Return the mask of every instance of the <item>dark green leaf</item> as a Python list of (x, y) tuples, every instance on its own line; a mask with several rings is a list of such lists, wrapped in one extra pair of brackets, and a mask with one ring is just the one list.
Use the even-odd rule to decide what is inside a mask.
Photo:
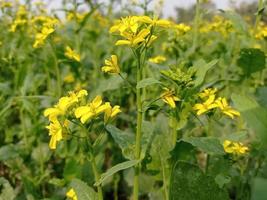
[(194, 146), (205, 152), (209, 154), (214, 154), (218, 155), (223, 154), (225, 153), (223, 147), (220, 142), (218, 138), (212, 137), (186, 137), (188, 138), (183, 138), (182, 141), (189, 143)]
[(170, 200), (208, 200), (225, 200), (229, 199), (227, 192), (224, 190), (219, 188), (219, 186), (215, 183), (214, 178), (206, 175), (196, 166), (189, 163), (179, 161), (175, 164), (171, 174), (170, 187)]
[(267, 194), (267, 189), (266, 191), (267, 185), (267, 179), (262, 178), (258, 177), (256, 178), (254, 178), (253, 182), (252, 191), (252, 195), (251, 199), (254, 200), (266, 200)]
[(246, 76), (250, 76), (252, 73), (263, 70), (265, 67), (265, 54), (260, 49), (248, 48), (243, 48), (245, 49), (241, 49), (240, 53), (239, 58), (237, 61), (238, 66), (241, 67), (245, 75)]
[(70, 185), (74, 190), (77, 196), (77, 199), (80, 200), (97, 200), (97, 196), (95, 191), (84, 182), (78, 179), (74, 179), (71, 183)]

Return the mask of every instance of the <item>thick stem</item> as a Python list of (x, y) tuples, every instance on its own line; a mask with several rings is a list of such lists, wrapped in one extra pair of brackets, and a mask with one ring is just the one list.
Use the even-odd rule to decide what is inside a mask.
[[(138, 87), (136, 91), (137, 105), (137, 112), (138, 110), (137, 119), (136, 140), (135, 143), (135, 157), (138, 161), (140, 159), (141, 147), (141, 139), (142, 135), (141, 131), (142, 125), (142, 110), (141, 89), (139, 88)], [(139, 180), (140, 168), (140, 164), (138, 164), (135, 166), (134, 185), (133, 198), (134, 200), (138, 200), (139, 188)], [(141, 62), (141, 58), (140, 54), (138, 54), (137, 59), (138, 64), (137, 65), (137, 84), (141, 79), (142, 75)]]
[(254, 27), (254, 34), (257, 32), (259, 23), (261, 19), (262, 15), (261, 11), (263, 8), (263, 0), (258, 0), (258, 7), (257, 14)]
[[(95, 182), (98, 182), (100, 178), (100, 176), (98, 172), (96, 164), (95, 157), (93, 153), (90, 153), (91, 161), (91, 163), (95, 179)], [(98, 200), (103, 200), (103, 194), (101, 185), (98, 185), (97, 188)]]

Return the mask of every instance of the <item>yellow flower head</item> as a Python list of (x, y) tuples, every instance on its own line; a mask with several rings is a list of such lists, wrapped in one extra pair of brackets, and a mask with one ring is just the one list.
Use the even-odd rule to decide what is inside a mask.
[(110, 60), (106, 59), (105, 62), (105, 66), (104, 66), (101, 68), (103, 72), (105, 72), (113, 74), (118, 74), (120, 73), (120, 69), (118, 65), (118, 59), (116, 55), (112, 55)]
[(72, 200), (78, 200), (77, 196), (73, 188), (71, 188), (66, 194), (66, 196)]
[(168, 21), (170, 20), (159, 19), (156, 17), (155, 16), (152, 20), (150, 17), (146, 16), (140, 16), (139, 18), (139, 22), (140, 20), (141, 22), (149, 24), (153, 26), (157, 26), (165, 28), (169, 28), (171, 26), (172, 22)]
[(217, 90), (216, 88), (208, 88), (206, 89), (202, 92), (199, 94), (199, 97), (202, 99), (204, 99), (212, 95), (216, 95), (214, 94), (218, 91)]
[(139, 28), (139, 18), (136, 16), (127, 16), (129, 17), (121, 18), (121, 20), (117, 21), (117, 23), (110, 28), (110, 33), (119, 32), (121, 34), (125, 33), (126, 32), (132, 33), (136, 33), (138, 28)]
[(47, 108), (44, 112), (44, 116), (49, 118), (50, 121), (54, 121), (59, 115), (64, 115), (69, 107), (70, 107), (74, 104), (78, 102), (80, 98), (81, 98), (88, 95), (87, 91), (85, 90), (81, 90), (77, 92), (69, 92), (69, 95), (64, 97), (61, 97), (58, 102), (55, 106), (51, 108)]
[(162, 100), (169, 105), (170, 105), (171, 108), (175, 108), (176, 106), (175, 101), (180, 101), (180, 98), (176, 97), (170, 89), (166, 88), (164, 88), (165, 92), (164, 91), (161, 95)]
[(81, 106), (75, 109), (75, 114), (76, 118), (80, 118), (80, 119), (83, 124), (92, 118), (95, 117), (103, 112), (107, 109), (109, 108), (110, 104), (108, 103), (102, 104), (102, 97), (100, 96), (96, 96), (92, 102), (85, 106)]
[(53, 119), (55, 120), (51, 121), (49, 125), (45, 127), (49, 130), (49, 136), (51, 136), (49, 144), (50, 149), (56, 149), (57, 142), (63, 139), (62, 132), (62, 127), (60, 123), (57, 119)]
[(109, 103), (109, 107), (105, 110), (104, 121), (106, 123), (111, 119), (115, 117), (117, 114), (121, 112), (120, 108), (121, 107), (117, 105), (113, 107), (112, 108), (109, 102), (108, 105)]
[(149, 60), (148, 61), (152, 63), (159, 64), (166, 61), (166, 57), (162, 56), (157, 56), (155, 57), (149, 58)]
[(239, 155), (247, 153), (248, 149), (249, 151), (248, 147), (239, 142), (234, 142), (227, 140), (226, 139), (223, 143), (223, 146), (226, 153), (235, 154)]
[(81, 59), (79, 54), (77, 53), (68, 46), (67, 46), (65, 50), (65, 56), (69, 58), (70, 59), (74, 60), (78, 62), (80, 62)]
[(64, 82), (68, 83), (72, 83), (76, 80), (75, 79), (73, 75), (73, 73), (71, 73), (67, 74), (64, 78)]
[(222, 112), (228, 116), (233, 119), (236, 116), (240, 116), (240, 113), (228, 105), (226, 98), (220, 98), (222, 97), (218, 98), (215, 102), (218, 106)]
[(41, 32), (36, 34), (35, 41), (33, 45), (34, 48), (37, 48), (44, 44), (44, 42), (49, 35), (55, 31), (55, 29), (50, 27), (43, 27), (41, 31)]
[(197, 115), (200, 115), (214, 108), (218, 107), (219, 106), (215, 103), (214, 99), (215, 101), (215, 95), (210, 95), (208, 99), (204, 102), (202, 103), (198, 103), (194, 105), (193, 109), (197, 111)]
[(177, 32), (178, 35), (183, 35), (192, 29), (191, 28), (191, 27), (182, 23), (178, 24), (175, 24), (173, 27)]
[(144, 29), (143, 29), (139, 32), (136, 34), (138, 35), (134, 34), (125, 33), (124, 32), (123, 37), (125, 37), (125, 40), (119, 40), (114, 44), (118, 46), (121, 45), (128, 45), (132, 47), (134, 47), (140, 44), (145, 41), (146, 41), (146, 37), (150, 34), (150, 30), (146, 28)]

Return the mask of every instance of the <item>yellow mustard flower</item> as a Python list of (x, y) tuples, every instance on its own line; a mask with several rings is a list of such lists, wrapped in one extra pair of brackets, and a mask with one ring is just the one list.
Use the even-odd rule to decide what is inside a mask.
[(75, 109), (75, 114), (76, 118), (80, 118), (80, 120), (83, 124), (92, 118), (95, 117), (103, 112), (107, 109), (108, 109), (110, 105), (108, 103), (102, 104), (102, 97), (98, 95), (98, 96), (95, 97), (93, 101), (86, 106), (81, 106)]
[(80, 98), (81, 98), (88, 95), (87, 91), (85, 90), (81, 90), (75, 93), (73, 92), (70, 92), (68, 96), (64, 97), (61, 97), (58, 102), (54, 107), (45, 109), (44, 114), (44, 116), (49, 118), (50, 121), (52, 121), (60, 115), (64, 115), (69, 107), (71, 107), (73, 104), (78, 102)]
[(248, 149), (249, 151), (248, 147), (243, 144), (239, 142), (234, 142), (227, 140), (226, 139), (223, 143), (223, 146), (226, 153), (234, 154), (238, 154), (238, 155), (247, 153)]
[(110, 60), (106, 59), (105, 62), (105, 66), (104, 66), (101, 68), (103, 72), (105, 72), (113, 74), (118, 74), (120, 73), (120, 69), (118, 65), (118, 59), (116, 55), (112, 55)]
[(69, 58), (70, 59), (72, 59), (78, 62), (80, 62), (81, 59), (79, 54), (75, 52), (75, 51), (70, 48), (72, 47), (67, 46), (65, 49), (65, 56)]
[(167, 88), (164, 88), (165, 92), (164, 91), (161, 95), (162, 100), (169, 105), (170, 105), (171, 108), (175, 108), (176, 106), (175, 101), (180, 101), (180, 98), (179, 98), (172, 93), (174, 92)]
[(163, 19), (159, 19), (156, 17), (155, 16), (152, 20), (150, 17), (146, 16), (140, 16), (138, 20), (144, 23), (145, 23), (149, 24), (153, 26), (157, 26), (165, 28), (167, 28), (171, 26), (172, 22), (171, 22), (168, 20)]
[(129, 17), (122, 18), (113, 25), (110, 29), (110, 33), (119, 32), (121, 34), (126, 33), (124, 32), (136, 33), (139, 27), (139, 18), (136, 16), (127, 16)]
[(34, 48), (37, 48), (44, 44), (44, 42), (49, 35), (55, 31), (55, 29), (50, 27), (51, 28), (47, 27), (43, 27), (41, 31), (41, 32), (36, 34), (35, 41), (33, 45)]
[(233, 119), (236, 116), (240, 116), (240, 113), (228, 105), (226, 98), (223, 98), (219, 97), (215, 102), (218, 106), (222, 112), (228, 116)]
[(70, 73), (65, 76), (63, 81), (67, 83), (72, 83), (76, 80), (75, 79), (73, 75), (73, 73)]
[(183, 35), (192, 29), (191, 28), (191, 27), (187, 25), (183, 24), (185, 23), (182, 23), (178, 24), (174, 24), (173, 27), (177, 32), (178, 35)]
[(212, 95), (216, 95), (215, 94), (218, 90), (215, 88), (208, 88), (203, 91), (204, 92), (199, 93), (199, 97), (202, 99), (204, 99)]
[(49, 130), (49, 136), (51, 136), (51, 138), (49, 144), (50, 149), (56, 149), (57, 142), (63, 139), (62, 130), (63, 132), (62, 127), (60, 123), (57, 119), (53, 119), (48, 126), (45, 127)]
[(146, 37), (150, 34), (150, 30), (145, 28), (146, 29), (142, 29), (139, 33), (136, 34), (138, 35), (128, 33), (124, 33), (123, 35), (125, 38), (125, 40), (119, 40), (114, 44), (118, 46), (121, 45), (128, 45), (132, 47), (134, 47), (145, 41)]
[(152, 63), (159, 64), (166, 61), (166, 57), (162, 56), (157, 56), (155, 57), (149, 58), (149, 60), (148, 61)]
[(77, 196), (73, 188), (71, 188), (66, 194), (66, 196), (72, 200), (78, 200)]
[(27, 23), (27, 20), (23, 19), (22, 19), (18, 18), (20, 19), (15, 19), (11, 26), (9, 30), (11, 32), (16, 32), (18, 26), (21, 26)]
[(115, 117), (117, 114), (121, 112), (120, 108), (121, 107), (117, 105), (113, 107), (109, 104), (111, 103), (106, 103), (109, 105), (107, 109), (105, 110), (104, 121), (106, 123), (111, 119)]
[(218, 107), (218, 106), (215, 102), (215, 95), (210, 95), (206, 101), (202, 103), (198, 103), (194, 105), (193, 109), (196, 110), (197, 110), (197, 115), (200, 115), (214, 108)]

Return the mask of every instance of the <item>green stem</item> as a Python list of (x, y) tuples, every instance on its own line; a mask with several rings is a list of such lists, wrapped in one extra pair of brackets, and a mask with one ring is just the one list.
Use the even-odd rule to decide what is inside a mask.
[(50, 40), (50, 45), (52, 49), (52, 53), (53, 51), (52, 55), (54, 59), (54, 65), (56, 74), (57, 86), (57, 96), (60, 97), (62, 92), (61, 87), (62, 83), (61, 76), (58, 64), (58, 60), (56, 54), (56, 50), (54, 46)]
[[(100, 178), (100, 176), (97, 169), (95, 158), (94, 154), (91, 152), (90, 156), (91, 158), (91, 163), (95, 179), (95, 182), (98, 182)], [(101, 185), (98, 185), (97, 188), (98, 200), (103, 200), (103, 193)]]
[(193, 49), (195, 50), (198, 44), (197, 45), (198, 41), (198, 31), (200, 20), (200, 0), (196, 0), (196, 5), (195, 14), (193, 32)]
[(257, 14), (254, 27), (254, 34), (257, 32), (258, 26), (262, 16), (262, 13), (260, 13), (263, 7), (263, 0), (258, 0), (258, 7)]
[(169, 200), (168, 186), (169, 180), (167, 177), (166, 172), (166, 168), (165, 170), (166, 164), (162, 158), (161, 153), (160, 155), (160, 150), (159, 152), (160, 158), (162, 171), (163, 181), (163, 186), (164, 190), (165, 200)]
[[(136, 91), (137, 105), (137, 112), (138, 110), (137, 119), (136, 140), (135, 143), (135, 157), (138, 161), (140, 159), (141, 147), (141, 139), (142, 135), (141, 131), (142, 125), (142, 110), (141, 89), (139, 88), (138, 87)], [(139, 188), (139, 180), (140, 168), (140, 164), (138, 163), (135, 167), (134, 183), (133, 196), (133, 200), (138, 200)], [(142, 76), (141, 62), (141, 58), (140, 53), (138, 53), (137, 58), (137, 83), (141, 80)]]

